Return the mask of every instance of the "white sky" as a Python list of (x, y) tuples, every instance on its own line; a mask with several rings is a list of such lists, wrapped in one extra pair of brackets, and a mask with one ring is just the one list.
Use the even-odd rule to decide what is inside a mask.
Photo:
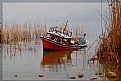
[[(100, 20), (100, 16), (97, 12), (96, 9), (100, 11), (101, 3), (3, 3), (3, 20), (6, 21), (24, 21), (28, 20), (33, 21), (53, 21), (51, 20), (58, 21), (62, 21), (66, 20), (73, 21), (95, 21)], [(103, 13), (106, 13), (107, 7), (107, 3), (103, 3)]]

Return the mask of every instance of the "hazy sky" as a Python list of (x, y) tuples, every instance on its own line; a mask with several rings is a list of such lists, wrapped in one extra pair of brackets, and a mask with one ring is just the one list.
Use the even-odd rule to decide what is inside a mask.
[[(5, 22), (8, 21), (27, 21), (25, 20), (34, 21), (53, 21), (51, 20), (58, 21), (63, 21), (67, 20), (72, 21), (95, 21), (100, 20), (100, 16), (97, 12), (96, 9), (100, 11), (101, 7), (101, 3), (3, 3), (3, 19)], [(103, 13), (106, 13), (107, 9), (107, 3), (103, 3)]]

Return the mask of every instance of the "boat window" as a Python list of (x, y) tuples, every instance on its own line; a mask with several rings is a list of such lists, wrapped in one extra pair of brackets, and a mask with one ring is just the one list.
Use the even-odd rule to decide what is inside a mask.
[(50, 37), (49, 38), (53, 40), (54, 40), (55, 36), (54, 35), (50, 35)]
[(61, 42), (61, 38), (58, 38), (57, 41), (58, 42), (60, 43)]
[(61, 27), (60, 29), (60, 33), (62, 33), (63, 29)]
[(53, 32), (54, 31), (54, 27), (51, 27), (49, 30), (49, 32)]
[(58, 37), (56, 37), (55, 36), (54, 41), (57, 41)]
[(60, 33), (61, 28), (57, 27), (55, 29), (56, 33)]

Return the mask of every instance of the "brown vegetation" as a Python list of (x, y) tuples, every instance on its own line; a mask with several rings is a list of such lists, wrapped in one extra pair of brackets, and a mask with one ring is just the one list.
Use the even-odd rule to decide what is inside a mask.
[[(2, 40), (1, 39), (2, 44), (14, 44), (15, 45), (21, 42), (29, 42), (33, 40), (34, 39), (38, 39), (40, 35), (42, 29), (43, 28), (39, 25), (34, 24), (34, 27), (31, 26), (33, 25), (31, 25), (27, 23), (22, 26), (18, 24), (15, 24), (11, 26), (8, 26), (6, 23), (1, 30), (1, 32), (0, 32)], [(35, 29), (32, 29), (33, 27)]]
[[(110, 23), (108, 24), (106, 29), (107, 29), (102, 35), (102, 37), (100, 37), (100, 44), (98, 48), (96, 53), (97, 55), (97, 57), (100, 63), (103, 64), (103, 67), (105, 74), (109, 74), (110, 71), (111, 72), (115, 73), (116, 76), (119, 76), (120, 78), (121, 74), (121, 70), (118, 68), (121, 67), (121, 57), (120, 59), (121, 55), (121, 4), (119, 0), (112, 0), (110, 1), (108, 0), (109, 5), (110, 17), (108, 21)], [(113, 75), (112, 75), (110, 74), (111, 76), (115, 76)], [(117, 74), (119, 75), (116, 75)]]
[(120, 1), (116, 0), (112, 0), (114, 1), (109, 1), (111, 5), (109, 5), (110, 11), (111, 12), (109, 22), (108, 20), (109, 24), (107, 28), (107, 31), (103, 33), (102, 38), (100, 40), (100, 45), (97, 51), (97, 55), (99, 60), (105, 59), (106, 60), (114, 61), (118, 63), (120, 62), (121, 58), (120, 59), (121, 53), (121, 6)]

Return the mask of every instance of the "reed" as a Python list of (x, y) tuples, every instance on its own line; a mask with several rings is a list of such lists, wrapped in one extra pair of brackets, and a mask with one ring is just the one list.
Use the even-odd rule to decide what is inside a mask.
[(118, 63), (120, 63), (121, 61), (121, 57), (120, 59), (121, 53), (121, 4), (119, 0), (108, 0), (110, 13), (109, 22), (108, 20), (109, 24), (107, 26), (106, 32), (103, 32), (102, 37), (101, 36), (99, 43), (100, 41), (100, 44), (98, 48), (96, 53), (98, 57), (99, 60), (105, 60), (112, 61)]
[[(2, 40), (1, 41), (2, 44), (5, 45), (11, 45), (12, 44), (13, 45), (17, 45), (21, 43), (19, 42), (30, 42), (34, 39), (39, 39), (40, 34), (42, 29), (42, 27), (39, 23), (38, 25), (34, 24), (34, 28), (33, 25), (32, 25), (28, 22), (26, 22), (24, 25), (14, 24), (10, 26), (6, 23), (3, 27), (3, 29), (2, 27), (0, 31), (2, 32), (0, 32)], [(35, 29), (32, 29), (33, 28)]]

